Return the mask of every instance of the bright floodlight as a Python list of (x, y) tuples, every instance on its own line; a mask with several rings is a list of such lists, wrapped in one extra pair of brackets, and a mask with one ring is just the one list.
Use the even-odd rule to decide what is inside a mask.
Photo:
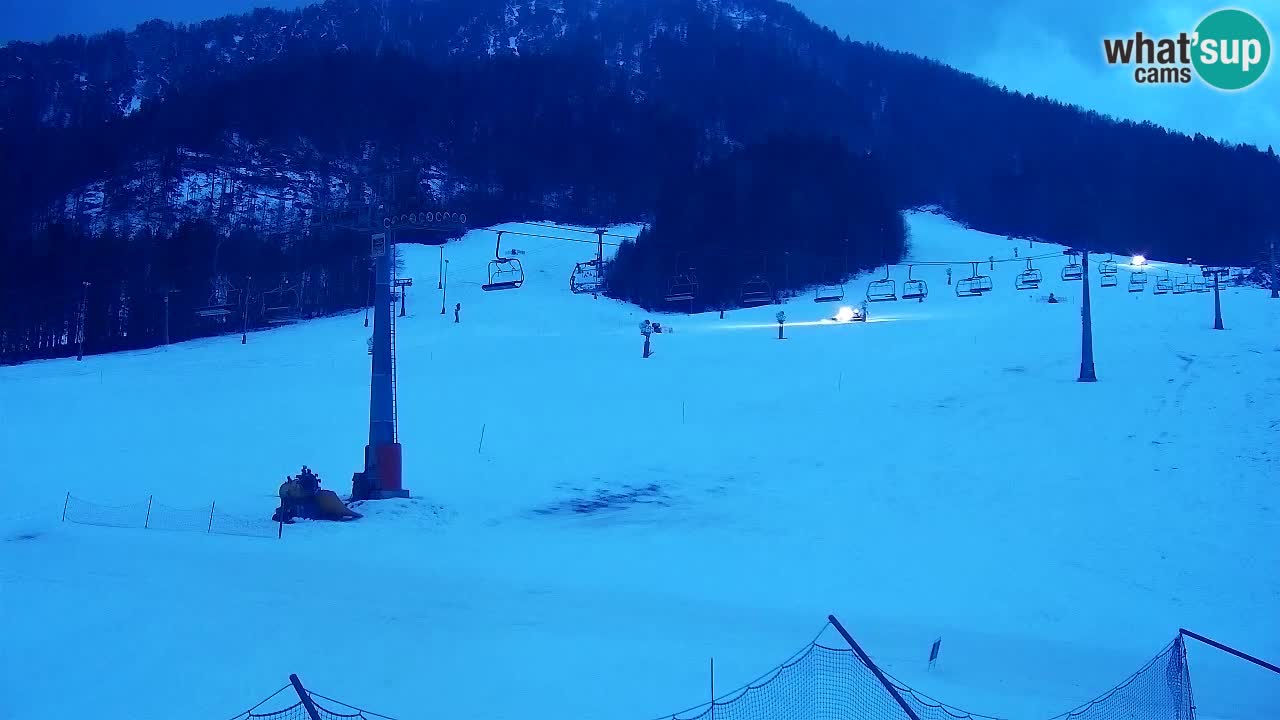
[(846, 306), (839, 309), (835, 317), (836, 320), (842, 322), (850, 322), (855, 316), (855, 311), (850, 307)]
[(1134, 255), (1132, 259), (1132, 265), (1137, 266), (1141, 266), (1145, 265), (1147, 261), (1145, 257), (1141, 255)]

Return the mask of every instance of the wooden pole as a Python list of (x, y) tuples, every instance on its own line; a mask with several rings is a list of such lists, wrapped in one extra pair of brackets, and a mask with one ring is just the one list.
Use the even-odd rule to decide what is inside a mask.
[(914, 711), (905, 701), (896, 689), (853, 639), (834, 615), (829, 615), (828, 619), (835, 628), (844, 639), (866, 667), (871, 670), (876, 677), (911, 720), (921, 720)]
[(144, 522), (144, 529), (149, 528), (149, 519), (153, 500), (153, 496), (149, 496), (147, 509), (146, 518)]
[(1247, 654), (1206, 637), (1185, 629), (1180, 629), (1180, 634), (1192, 638), (1237, 657), (1269, 670), (1280, 675), (1280, 667)]
[(298, 695), (304, 708), (309, 716), (310, 720), (321, 720), (315, 705), (296, 674), (290, 674), (289, 679), (291, 684)]
[(70, 493), (68, 491), (64, 500), (64, 508), (62, 514), (62, 521), (65, 522), (66, 518), (66, 514), (69, 503)]

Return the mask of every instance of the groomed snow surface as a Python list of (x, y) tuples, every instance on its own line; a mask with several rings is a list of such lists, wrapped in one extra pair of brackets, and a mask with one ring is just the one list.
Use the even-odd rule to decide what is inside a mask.
[[(662, 316), (567, 290), (572, 263), (592, 257), (593, 244), (510, 237), (529, 278), (519, 291), (481, 292), (494, 235), (479, 230), (448, 246), (448, 313), (441, 315), (437, 247), (400, 248), (414, 285), (398, 327), (400, 429), (410, 500), (365, 504), (358, 523), (287, 525), (282, 540), (60, 524), (64, 493), (111, 505), (147, 500), (269, 518), (279, 483), (305, 463), (345, 494), (367, 438), (369, 358), (362, 312), (237, 337), (219, 337), (155, 350), (0, 368), (0, 718), (228, 718), (298, 675), (315, 691), (398, 718), (658, 718), (707, 699), (712, 655), (719, 691), (750, 681), (803, 646), (834, 612), (883, 668), (923, 692), (977, 713), (1036, 720), (1070, 709), (1124, 680), (1185, 627), (1274, 661), (1280, 657), (1280, 462), (1280, 303), (1256, 288), (1223, 291), (1226, 332), (1212, 331), (1212, 294), (1134, 295), (1092, 280), (1098, 383), (1078, 384), (1080, 284), (1058, 281), (1065, 257), (1046, 258), (1041, 291), (1014, 291), (1018, 263), (996, 264), (989, 296), (957, 299), (941, 265), (914, 269), (930, 286), (927, 301), (873, 304), (868, 324), (819, 323), (838, 308), (803, 295), (787, 302), (787, 340), (776, 340), (775, 306), (695, 316)], [(1188, 653), (1199, 718), (1266, 720), (1280, 715), (1280, 677), (1191, 642)], [(916, 261), (1012, 257), (1013, 243), (922, 214), (910, 217)], [(676, 330), (654, 337), (654, 358), (642, 360), (638, 323), (649, 316)], [(929, 644), (942, 637), (941, 660), (928, 670)], [(854, 305), (870, 277), (847, 284)], [(1069, 299), (1054, 306), (1038, 300), (1052, 291)]]

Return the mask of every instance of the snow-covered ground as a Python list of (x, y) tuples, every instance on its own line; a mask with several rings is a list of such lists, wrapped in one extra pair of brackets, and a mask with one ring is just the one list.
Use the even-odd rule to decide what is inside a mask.
[[(1280, 488), (1275, 437), (1280, 425), (1280, 302), (1253, 288), (1223, 291), (1226, 332), (1212, 332), (1212, 294), (1131, 295), (1123, 288), (1093, 288), (1098, 384), (1078, 384), (1080, 284), (1057, 280), (1064, 257), (1044, 259), (1041, 291), (1015, 292), (1016, 263), (996, 265), (989, 297), (956, 298), (940, 265), (914, 269), (930, 286), (928, 301), (873, 304), (868, 324), (820, 323), (835, 307), (800, 297), (787, 302), (787, 341), (776, 340), (775, 307), (663, 319), (676, 331), (654, 337), (655, 357), (643, 361), (637, 324), (649, 315), (629, 305), (568, 293), (568, 270), (595, 250), (591, 245), (512, 237), (529, 278), (519, 291), (481, 293), (492, 233), (476, 232), (449, 246), (448, 314), (440, 315), (437, 248), (402, 247), (413, 290), (398, 326), (400, 426), (410, 500), (365, 504), (366, 519), (350, 524), (299, 523), (274, 540), (59, 524), (65, 492), (113, 505), (155, 498), (171, 507), (217, 506), (240, 515), (268, 517), (279, 482), (305, 462), (334, 490), (347, 491), (367, 433), (369, 359), (361, 313), (253, 334), (244, 347), (234, 335), (149, 351), (0, 368), (0, 718), (229, 718), (285, 683), (292, 671), (318, 691), (399, 718), (654, 718), (706, 700), (712, 655), (718, 689), (729, 690), (786, 659), (835, 613), (875, 659), (903, 682), (960, 707), (1001, 717), (1046, 719), (1121, 682), (1185, 627), (1270, 659), (1280, 658)], [(1265, 720), (1280, 715), (1280, 678), (1192, 643), (1189, 660), (1200, 718)], [(925, 214), (911, 216), (916, 260), (1011, 257), (1013, 244)], [(929, 645), (943, 638), (938, 667), (927, 669)], [(865, 288), (865, 277), (847, 285), (851, 305)], [(1052, 290), (1070, 301), (1052, 306), (1037, 300)], [(605, 509), (573, 509), (602, 498)]]

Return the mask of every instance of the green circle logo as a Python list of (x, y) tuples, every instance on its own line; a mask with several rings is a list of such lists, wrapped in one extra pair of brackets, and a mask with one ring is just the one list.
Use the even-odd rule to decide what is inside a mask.
[(1260, 20), (1248, 12), (1237, 9), (1221, 9), (1210, 14), (1200, 21), (1195, 31), (1196, 48), (1192, 59), (1197, 72), (1204, 82), (1216, 88), (1229, 91), (1240, 90), (1253, 84), (1265, 73), (1270, 57), (1270, 38), (1267, 30)]

